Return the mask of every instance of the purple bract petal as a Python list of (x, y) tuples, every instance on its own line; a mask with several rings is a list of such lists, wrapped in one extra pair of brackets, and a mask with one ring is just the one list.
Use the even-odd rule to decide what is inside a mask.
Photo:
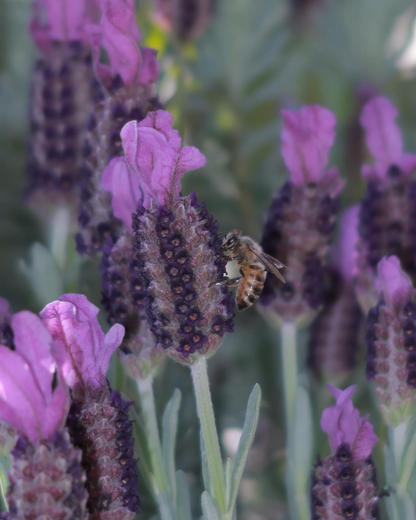
[(68, 385), (72, 388), (83, 388), (87, 386), (98, 387), (105, 385), (105, 377), (108, 367), (109, 360), (113, 352), (120, 344), (124, 335), (124, 326), (115, 324), (105, 336), (97, 320), (98, 308), (91, 304), (84, 295), (74, 294), (67, 294), (61, 296), (59, 301), (55, 301), (47, 305), (40, 314), (54, 341), (64, 348), (68, 356), (64, 362), (64, 373)]
[(132, 222), (132, 214), (136, 212), (138, 202), (142, 197), (142, 192), (140, 186), (138, 177), (128, 166), (124, 157), (119, 157), (113, 159), (104, 171), (102, 178), (102, 185), (105, 190), (111, 193), (112, 197), (112, 205), (115, 216), (123, 221), (127, 228), (131, 230)]
[[(111, 78), (118, 74), (122, 79), (126, 87), (130, 87), (137, 83), (147, 84), (156, 81), (158, 77), (158, 64), (156, 58), (156, 51), (149, 49), (140, 49), (138, 44), (141, 39), (141, 33), (136, 21), (136, 14), (133, 0), (101, 0), (102, 18), (99, 25), (89, 26), (88, 31), (90, 35), (94, 58), (95, 67), (97, 75), (106, 86), (111, 85)], [(101, 46), (108, 54), (110, 65), (100, 63)]]
[(335, 117), (329, 110), (317, 105), (304, 107), (297, 112), (286, 110), (282, 111), (284, 122), (282, 134), (282, 154), (287, 167), (291, 174), (291, 179), (294, 184), (300, 187), (304, 186), (311, 182), (318, 182), (325, 172), (328, 161), (329, 151), (334, 141), (336, 121)]
[(328, 384), (328, 389), (336, 399), (336, 404), (324, 410), (321, 420), (321, 426), (323, 431), (329, 435), (329, 439), (332, 452), (335, 453), (340, 445), (344, 443), (349, 444), (354, 460), (362, 460), (367, 458), (371, 453), (372, 448), (376, 443), (378, 439), (374, 432), (371, 423), (368, 422), (368, 416), (360, 418), (358, 410), (354, 408), (351, 398), (356, 388), (355, 384), (343, 391)]
[(54, 41), (86, 41), (85, 25), (97, 19), (98, 13), (98, 0), (72, 0), (68, 1), (58, 0), (37, 0), (34, 4), (34, 13), (31, 25), (31, 33), (34, 39), (40, 48), (45, 49)]
[(397, 166), (406, 174), (413, 172), (416, 167), (416, 155), (412, 154), (403, 154), (402, 138), (400, 130), (395, 121), (397, 116), (397, 110), (386, 98), (378, 97), (369, 102), (364, 108), (361, 117), (361, 123), (365, 130), (367, 145), (376, 161), (375, 166), (364, 165), (362, 169), (363, 176), (367, 178), (375, 177), (381, 179), (386, 177), (389, 167), (393, 165)]
[(413, 290), (412, 282), (405, 272), (401, 268), (400, 261), (397, 257), (394, 256), (390, 257), (385, 257), (378, 263), (376, 283), (377, 288), (381, 297), (383, 297), (388, 307), (392, 309), (397, 305), (403, 304), (406, 302)]
[(133, 121), (126, 124), (121, 131), (121, 135), (127, 163), (131, 169), (139, 178), (143, 191), (147, 197), (155, 200), (162, 205), (167, 205), (178, 197), (180, 192), (180, 180), (186, 171), (201, 168), (205, 163), (205, 158), (195, 147), (186, 147), (181, 150), (181, 139), (178, 132), (172, 128), (173, 118), (168, 112), (161, 110), (149, 113), (145, 119), (139, 123)]
[[(60, 375), (60, 367), (52, 354), (53, 341), (49, 333), (38, 316), (26, 311), (14, 315), (11, 320), (14, 333), (15, 352), (4, 346), (0, 346), (0, 419), (9, 422), (22, 434), (34, 442), (43, 438), (47, 438), (61, 427), (66, 417), (69, 406), (69, 398), (68, 389)], [(58, 369), (57, 383), (53, 388), (52, 379)]]

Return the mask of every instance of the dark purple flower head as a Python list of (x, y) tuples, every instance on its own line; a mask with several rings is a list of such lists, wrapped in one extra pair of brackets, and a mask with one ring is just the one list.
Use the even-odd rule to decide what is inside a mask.
[(395, 255), (399, 258), (404, 269), (415, 282), (416, 270), (416, 237), (414, 223), (415, 210), (416, 184), (411, 177), (416, 168), (416, 155), (403, 152), (401, 133), (395, 122), (397, 111), (387, 99), (379, 97), (369, 102), (364, 108), (361, 121), (366, 133), (367, 145), (375, 159), (375, 165), (364, 165), (362, 171), (363, 177), (369, 182), (360, 208), (359, 229), (360, 238), (358, 242), (357, 278), (360, 303), (366, 312), (377, 303), (377, 295), (373, 288), (378, 263), (385, 256)]
[(200, 37), (209, 25), (213, 16), (215, 0), (181, 0), (177, 1), (167, 0), (157, 0), (157, 9), (154, 14), (155, 20), (165, 29), (173, 34), (175, 38), (185, 41), (190, 41), (195, 40)]
[(94, 20), (97, 15), (95, 1), (75, 0), (68, 2), (61, 0), (40, 0), (35, 3), (34, 15), (31, 26), (31, 33), (39, 49), (40, 57), (36, 62), (33, 73), (30, 104), (30, 134), (27, 165), (28, 182), (24, 192), (29, 196), (34, 207), (41, 213), (45, 213), (45, 202), (60, 204), (64, 202), (75, 207), (81, 176), (85, 135), (85, 129), (93, 98), (99, 90), (99, 86), (94, 77), (91, 59), (91, 54), (84, 26)]
[(325, 292), (324, 307), (312, 325), (309, 343), (309, 363), (318, 377), (328, 382), (339, 383), (349, 376), (356, 363), (362, 321), (364, 317), (361, 312), (356, 297), (354, 279), (356, 260), (356, 242), (358, 238), (357, 224), (359, 207), (354, 205), (346, 211), (341, 219), (340, 231), (337, 243), (332, 246), (328, 280), (328, 287)]
[[(158, 64), (155, 50), (138, 46), (141, 37), (132, 0), (101, 0), (102, 18), (99, 25), (88, 26), (94, 55), (95, 70), (98, 78), (104, 87), (104, 92), (94, 100), (94, 106), (88, 123), (87, 138), (84, 153), (86, 159), (83, 174), (79, 220), (81, 231), (76, 237), (78, 250), (81, 254), (100, 255), (110, 239), (114, 245), (124, 232), (123, 221), (129, 216), (130, 206), (113, 213), (110, 192), (110, 184), (116, 181), (117, 171), (114, 169), (103, 177), (103, 172), (111, 161), (123, 155), (122, 139), (120, 133), (124, 125), (130, 121), (142, 121), (148, 112), (161, 108), (157, 96), (156, 84), (158, 77)], [(100, 58), (102, 49), (108, 54), (109, 65), (101, 63)]]
[(105, 336), (97, 320), (98, 309), (82, 295), (68, 293), (45, 307), (41, 314), (43, 321), (57, 343), (65, 347), (67, 355), (64, 359), (64, 373), (69, 385), (73, 390), (73, 399), (67, 423), (73, 444), (83, 450), (83, 465), (87, 475), (89, 490), (89, 499), (87, 505), (90, 511), (102, 520), (131, 520), (140, 507), (137, 487), (137, 475), (133, 449), (132, 424), (128, 415), (128, 408), (132, 403), (124, 401), (118, 391), (112, 391), (105, 378), (110, 358), (123, 339), (124, 329), (120, 324), (115, 324)]
[(394, 426), (409, 419), (414, 412), (416, 403), (416, 310), (415, 291), (409, 277), (402, 271), (398, 257), (382, 258), (378, 265), (378, 275), (376, 282), (380, 297), (378, 305), (370, 309), (367, 319), (367, 326), (366, 339), (368, 344), (367, 359), (367, 376), (375, 381), (376, 393), (383, 416), (387, 423)]
[(144, 299), (139, 299), (146, 311), (151, 331), (155, 334), (158, 346), (165, 348), (169, 355), (179, 361), (188, 364), (193, 362), (196, 354), (212, 355), (221, 343), (224, 332), (232, 330), (233, 316), (233, 302), (229, 293), (218, 287), (209, 287), (210, 283), (225, 273), (225, 263), (219, 258), (221, 242), (217, 235), (218, 226), (203, 204), (198, 203), (194, 195), (183, 197), (180, 193), (180, 179), (186, 171), (198, 168), (206, 164), (203, 155), (194, 147), (181, 147), (181, 140), (177, 131), (172, 128), (173, 117), (168, 113), (161, 111), (151, 113), (140, 123), (133, 122), (126, 124), (121, 133), (126, 159), (124, 165), (121, 160), (113, 161), (106, 170), (103, 181), (111, 190), (114, 212), (122, 217), (127, 227), (131, 222), (123, 206), (139, 206), (133, 220), (135, 259), (140, 281), (140, 292), (144, 288)]
[(23, 311), (13, 315), (11, 323), (14, 333), (15, 352), (6, 346), (0, 345), (0, 419), (13, 425), (20, 435), (24, 436), (33, 443), (37, 443), (43, 439), (47, 439), (62, 427), (67, 415), (69, 404), (68, 389), (61, 374), (59, 359), (61, 355), (60, 348), (54, 344), (48, 331), (37, 316), (27, 311)]
[(60, 299), (49, 304), (42, 310), (40, 314), (46, 327), (51, 334), (54, 341), (59, 344), (66, 353), (63, 363), (63, 369), (65, 378), (72, 391), (84, 393), (88, 387), (101, 388), (106, 386), (106, 375), (112, 353), (121, 344), (124, 334), (124, 329), (122, 325), (116, 323), (105, 336), (97, 319), (99, 309), (88, 301), (84, 295), (74, 294), (64, 294)]
[(305, 320), (316, 312), (323, 304), (324, 290), (324, 276), (326, 267), (328, 247), (338, 207), (338, 196), (344, 184), (336, 168), (327, 169), (328, 157), (335, 135), (334, 127), (336, 123), (334, 115), (327, 109), (316, 105), (303, 108), (297, 112), (283, 111), (284, 125), (282, 133), (282, 154), (286, 165), (290, 173), (290, 180), (275, 194), (267, 216), (263, 232), (262, 245), (265, 252), (277, 258), (289, 267), (285, 275), (287, 284), (282, 284), (274, 277), (268, 277), (261, 298), (265, 314), (275, 321), (275, 315), (280, 320)]
[(356, 387), (352, 386), (343, 391), (331, 386), (327, 387), (336, 399), (336, 404), (324, 410), (321, 421), (322, 428), (329, 436), (332, 454), (323, 460), (318, 457), (318, 461), (313, 470), (311, 483), (312, 491), (312, 518), (331, 520), (336, 520), (340, 518), (359, 518), (363, 520), (379, 520), (376, 470), (371, 458), (371, 452), (372, 448), (378, 440), (367, 417), (360, 418), (359, 413), (353, 406), (351, 397)]

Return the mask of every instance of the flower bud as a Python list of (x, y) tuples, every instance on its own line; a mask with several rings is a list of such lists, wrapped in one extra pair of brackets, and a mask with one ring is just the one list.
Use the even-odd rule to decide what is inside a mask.
[(283, 111), (284, 127), (282, 134), (282, 154), (292, 178), (275, 194), (266, 218), (261, 245), (264, 251), (284, 263), (288, 268), (285, 273), (286, 283), (282, 284), (274, 277), (268, 277), (261, 298), (262, 310), (272, 322), (293, 321), (304, 323), (310, 320), (322, 306), (324, 299), (324, 277), (326, 268), (328, 247), (335, 221), (335, 217), (338, 209), (338, 196), (344, 184), (336, 168), (326, 170), (329, 151), (334, 139), (335, 118), (331, 112), (319, 106), (303, 107), (299, 112)]

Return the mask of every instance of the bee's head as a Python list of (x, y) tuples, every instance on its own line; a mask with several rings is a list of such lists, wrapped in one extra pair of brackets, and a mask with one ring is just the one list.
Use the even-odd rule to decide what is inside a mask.
[(227, 251), (232, 250), (236, 248), (239, 242), (241, 233), (237, 230), (234, 230), (227, 234), (225, 238), (221, 247), (221, 251)]

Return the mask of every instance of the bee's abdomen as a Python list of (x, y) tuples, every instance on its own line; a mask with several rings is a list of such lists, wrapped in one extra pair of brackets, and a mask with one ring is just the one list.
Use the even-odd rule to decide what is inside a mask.
[(263, 289), (267, 273), (262, 265), (256, 264), (249, 264), (241, 270), (244, 277), (239, 286), (237, 291), (236, 300), (238, 310), (242, 311), (252, 306), (258, 299)]

